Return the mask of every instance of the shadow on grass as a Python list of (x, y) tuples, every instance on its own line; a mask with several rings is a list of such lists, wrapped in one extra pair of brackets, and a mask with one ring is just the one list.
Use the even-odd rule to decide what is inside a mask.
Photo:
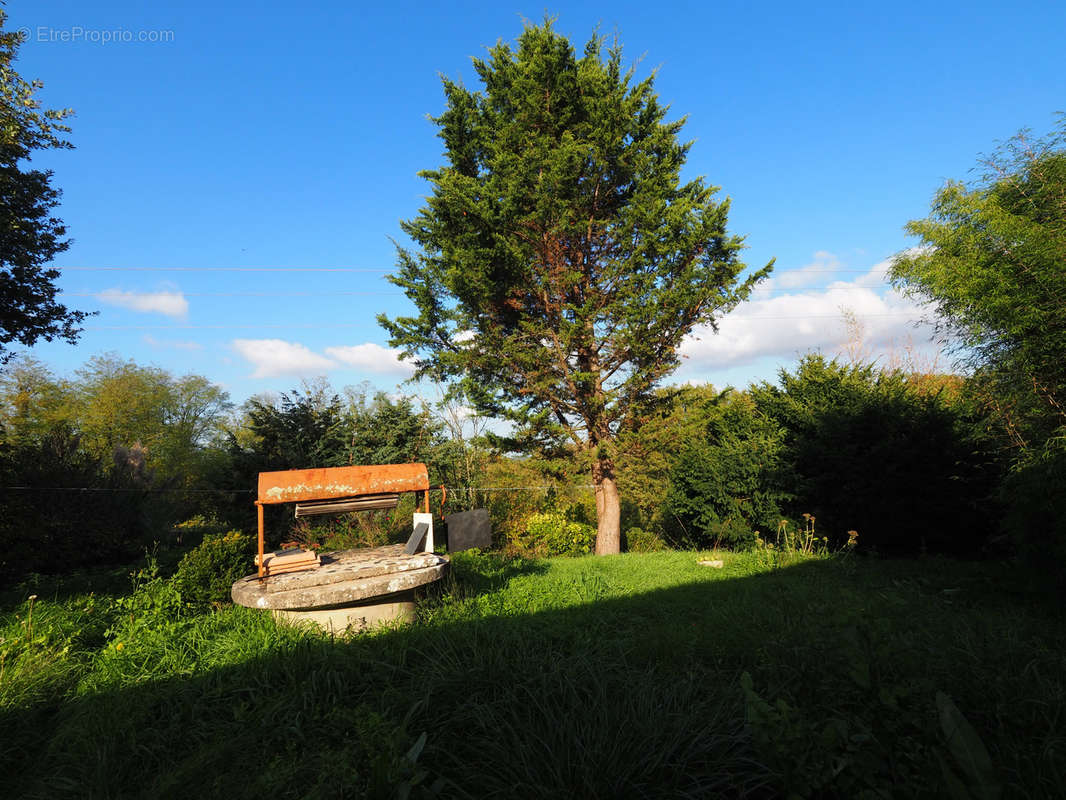
[(131, 572), (139, 566), (127, 564), (84, 569), (61, 575), (50, 575), (38, 573), (30, 573), (9, 581), (7, 585), (0, 584), (0, 613), (10, 612), (32, 594), (44, 599), (62, 602), (74, 596), (91, 593), (101, 596), (117, 597), (128, 593), (131, 587)]
[[(918, 579), (868, 565), (810, 562), (764, 574), (712, 580), (694, 571), (689, 582), (632, 596), (616, 596), (600, 576), (605, 562), (592, 560), (579, 572), (587, 591), (580, 605), (554, 606), (551, 595), (518, 595), (474, 613), (428, 608), (429, 623), (352, 639), (334, 639), (281, 629), (247, 609), (229, 609), (181, 640), (101, 656), (115, 659), (123, 685), (0, 716), (0, 764), (8, 776), (20, 775), (15, 796), (144, 797), (388, 797), (401, 789), (459, 797), (710, 797), (773, 796), (806, 780), (819, 796), (854, 796), (867, 778), (893, 791), (939, 794), (933, 774), (941, 748), (933, 699), (937, 690), (951, 694), (991, 751), (1001, 779), (1030, 796), (1057, 796), (1066, 725), (1061, 718), (1063, 630), (1035, 613), (959, 600), (951, 575), (932, 567)], [(498, 592), (517, 579), (546, 569), (535, 561), (492, 570), (487, 562), (460, 581), (466, 592)], [(761, 698), (786, 700), (790, 711), (746, 726), (740, 673), (748, 671)], [(189, 665), (181, 677), (160, 677), (150, 661)], [(845, 728), (841, 744), (823, 732), (834, 725)], [(139, 668), (145, 682), (128, 685)]]

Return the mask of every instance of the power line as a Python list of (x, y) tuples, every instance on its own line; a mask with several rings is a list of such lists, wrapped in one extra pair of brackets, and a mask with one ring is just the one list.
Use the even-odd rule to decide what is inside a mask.
[(147, 271), (152, 272), (161, 271), (200, 272), (295, 272), (299, 273), (316, 272), (339, 273), (365, 273), (388, 274), (389, 270), (377, 268), (331, 267), (139, 267), (104, 267), (68, 266), (59, 268), (62, 271)]
[(273, 323), (251, 324), (225, 324), (167, 325), (85, 326), (85, 330), (111, 330), (115, 331), (130, 330), (233, 330), (237, 329), (248, 330), (271, 329), (321, 329), (354, 328), (366, 327), (371, 322), (365, 321), (357, 323), (331, 323), (327, 324), (313, 323)]
[[(464, 491), (478, 491), (482, 492), (503, 491), (531, 491), (554, 490), (581, 489), (586, 490), (591, 489), (595, 489), (595, 485), (554, 486), (550, 485), (542, 486), (510, 487), (444, 487), (448, 493), (456, 493)], [(430, 492), (440, 492), (441, 488), (430, 488)]]
[(41, 491), (64, 492), (95, 493), (109, 492), (114, 493), (150, 493), (157, 494), (170, 493), (193, 494), (254, 494), (256, 490), (248, 489), (188, 489), (166, 488), (124, 488), (102, 487), (47, 487), (25, 486), (0, 486), (0, 491)]
[[(327, 267), (306, 266), (302, 267), (272, 267), (266, 266), (244, 267), (161, 266), (66, 266), (57, 268), (63, 271), (197, 271), (218, 272), (223, 271), (246, 272), (354, 272), (388, 274), (392, 270), (381, 268)], [(867, 269), (816, 269), (796, 268), (794, 272), (806, 274), (824, 273), (829, 274), (846, 274), (883, 275), (888, 274), (889, 270), (879, 270), (875, 272)], [(781, 277), (793, 273), (782, 271)]]
[[(250, 489), (189, 489), (167, 488), (124, 488), (102, 487), (66, 487), (8, 486), (0, 486), (0, 491), (20, 491), (98, 493), (110, 492), (115, 493), (190, 494), (255, 494), (256, 490)], [(578, 489), (583, 490), (595, 489), (594, 485), (553, 486), (549, 484), (538, 486), (484, 487), (444, 487), (448, 493), (453, 493), (473, 491), (482, 492), (509, 491), (537, 491)], [(441, 493), (440, 486), (428, 491)]]
[[(283, 291), (261, 292), (186, 292), (179, 290), (157, 290), (148, 292), (144, 294), (158, 294), (167, 293), (184, 297), (302, 297), (325, 296), (354, 296), (377, 295), (402, 295), (403, 292), (379, 290), (316, 292), (295, 292)], [(62, 292), (65, 296), (99, 298), (103, 291), (92, 292), (82, 291), (80, 292)], [(107, 300), (107, 297), (99, 299)]]
[[(187, 292), (179, 290), (159, 290), (150, 294), (167, 292), (185, 297), (297, 297), (368, 296), (398, 296), (405, 293), (398, 291), (378, 290), (295, 292), (281, 290), (269, 291), (197, 292)], [(814, 291), (873, 291), (885, 287), (827, 286), (811, 286), (791, 289), (754, 290), (755, 300), (768, 295), (788, 296)], [(96, 298), (104, 292), (102, 290), (93, 292), (85, 291), (74, 292), (62, 291), (64, 295), (72, 297), (89, 297)]]
[[(359, 323), (285, 323), (190, 325), (171, 325), (85, 326), (85, 330), (111, 330), (115, 331), (130, 330), (220, 330), (249, 329), (322, 329), (354, 328), (365, 327), (367, 322)], [(842, 314), (801, 314), (799, 315), (760, 315), (731, 317), (734, 321), (741, 320), (779, 321), (787, 320), (830, 319), (841, 320)], [(855, 313), (859, 319), (876, 318), (915, 317), (913, 312), (876, 313)], [(730, 318), (724, 318), (718, 321), (722, 322)]]

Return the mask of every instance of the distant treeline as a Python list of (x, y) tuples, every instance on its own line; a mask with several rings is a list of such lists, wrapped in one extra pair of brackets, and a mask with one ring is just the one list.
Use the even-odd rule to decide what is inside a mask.
[[(316, 466), (425, 461), (433, 483), (451, 487), (446, 511), (478, 505), (490, 507), (501, 544), (522, 550), (528, 519), (547, 512), (584, 525), (595, 521), (595, 504), (577, 455), (560, 444), (525, 453), (506, 452), (514, 444), (484, 433), (455, 406), (350, 389), (337, 394), (322, 380), (272, 399), (254, 398), (235, 409), (224, 391), (200, 376), (175, 377), (162, 370), (108, 356), (94, 359), (70, 381), (56, 378), (42, 363), (25, 359), (8, 367), (0, 380), (0, 472), (5, 516), (0, 521), (4, 573), (9, 577), (29, 571), (51, 572), (135, 558), (154, 542), (173, 543), (208, 527), (249, 529), (254, 523), (251, 494), (258, 471)], [(645, 547), (649, 538), (682, 547), (748, 548), (759, 534), (771, 542), (780, 524), (810, 525), (832, 545), (843, 544), (854, 531), (862, 549), (896, 556), (929, 552), (973, 555), (1025, 551), (1035, 534), (1026, 525), (1050, 503), (1031, 473), (1015, 468), (1016, 452), (980, 382), (949, 375), (891, 370), (808, 355), (774, 382), (721, 391), (705, 385), (662, 390), (660, 408), (621, 436), (618, 459), (623, 499), (623, 528)], [(403, 531), (403, 516), (379, 512), (340, 523), (314, 523), (271, 518), (271, 531), (333, 545), (378, 543)]]

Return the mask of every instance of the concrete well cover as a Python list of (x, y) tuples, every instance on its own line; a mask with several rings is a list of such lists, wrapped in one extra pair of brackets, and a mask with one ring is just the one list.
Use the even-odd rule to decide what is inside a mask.
[(432, 553), (404, 554), (402, 545), (390, 545), (385, 547), (356, 549), (321, 554), (321, 566), (311, 570), (282, 574), (260, 579), (255, 574), (244, 577), (233, 584), (231, 595), (234, 602), (248, 607), (266, 609), (310, 609), (349, 604), (413, 589), (433, 582), (443, 576), (449, 560)]

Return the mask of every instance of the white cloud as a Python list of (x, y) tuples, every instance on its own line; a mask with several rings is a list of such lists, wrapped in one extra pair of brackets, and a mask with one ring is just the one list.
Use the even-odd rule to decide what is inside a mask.
[(832, 273), (836, 272), (841, 266), (838, 258), (831, 252), (821, 250), (814, 253), (813, 261), (803, 267), (787, 271), (783, 271), (775, 276), (774, 285), (783, 288), (797, 288), (819, 283), (824, 284), (828, 282)]
[(277, 339), (237, 339), (232, 342), (233, 348), (244, 358), (255, 366), (255, 370), (250, 377), (257, 378), (275, 377), (282, 375), (313, 375), (322, 373), (338, 366), (336, 362), (312, 351), (304, 345)]
[(376, 373), (398, 375), (409, 375), (414, 373), (414, 367), (412, 363), (399, 360), (399, 351), (388, 349), (377, 344), (368, 342), (360, 345), (326, 347), (325, 352), (331, 357), (349, 366)]
[(188, 312), (189, 305), (182, 292), (176, 291), (136, 292), (110, 288), (96, 294), (95, 298), (101, 302), (107, 303), (135, 311), (149, 313), (160, 313), (171, 317), (184, 318)]
[[(914, 323), (928, 316), (928, 312), (916, 302), (900, 295), (884, 281), (889, 261), (883, 261), (873, 266), (870, 270), (851, 281), (829, 281), (825, 288), (810, 288), (782, 294), (777, 287), (759, 292), (720, 321), (718, 335), (708, 327), (695, 330), (681, 345), (680, 352), (687, 359), (684, 368), (685, 373), (748, 364), (767, 356), (788, 360), (813, 349), (836, 355), (846, 348), (850, 336), (844, 317), (850, 312), (862, 328), (861, 349), (873, 359), (900, 348), (912, 341), (925, 342), (932, 332), (928, 326), (915, 327)], [(830, 253), (819, 252), (814, 263), (835, 263)], [(813, 264), (806, 268), (813, 275)]]

